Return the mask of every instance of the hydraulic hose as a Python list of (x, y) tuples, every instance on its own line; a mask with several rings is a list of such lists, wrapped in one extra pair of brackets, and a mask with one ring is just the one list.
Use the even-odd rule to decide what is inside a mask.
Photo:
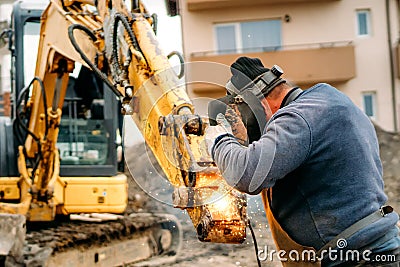
[(86, 33), (94, 43), (97, 39), (93, 32), (91, 30), (84, 26), (79, 24), (73, 24), (69, 26), (68, 31), (68, 35), (72, 44), (77, 52), (79, 53), (81, 57), (84, 61), (94, 72), (103, 82), (107, 84), (109, 88), (113, 91), (113, 93), (119, 97), (123, 97), (122, 93), (116, 89), (116, 87), (109, 81), (107, 76), (92, 62), (90, 60), (85, 54), (79, 46), (74, 36), (74, 30), (78, 29)]
[(167, 55), (168, 60), (169, 59), (173, 56), (177, 56), (179, 59), (181, 65), (180, 67), (180, 71), (178, 75), (177, 75), (180, 80), (184, 75), (184, 62), (185, 64), (183, 56), (180, 52), (176, 51), (173, 51), (171, 52)]
[[(48, 131), (48, 125), (47, 104), (47, 99), (46, 94), (43, 83), (41, 79), (37, 77), (34, 77), (28, 86), (21, 91), (18, 97), (16, 105), (17, 111), (20, 106), (24, 97), (27, 96), (28, 91), (29, 93), (29, 88), (30, 88), (34, 81), (38, 81), (39, 84), (41, 88), (42, 93), (44, 110), (45, 118), (45, 133), (44, 137), (46, 138)], [(26, 125), (21, 122), (20, 112), (16, 112), (16, 117), (19, 124), (28, 134), (32, 136), (35, 141), (39, 141), (39, 138), (32, 132), (28, 129)]]
[(114, 16), (113, 26), (112, 45), (112, 53), (113, 61), (115, 65), (114, 67), (116, 68), (118, 66), (119, 69), (123, 69), (119, 61), (118, 52), (117, 38), (118, 34), (118, 27), (120, 21), (128, 34), (128, 45), (129, 47), (133, 47), (136, 51), (139, 51), (142, 55), (143, 53), (132, 30), (130, 25), (129, 22), (125, 16), (119, 13), (115, 13)]
[[(32, 136), (33, 140), (37, 143), (38, 151), (37, 156), (33, 160), (34, 160), (33, 164), (31, 161), (32, 167), (31, 178), (34, 179), (34, 175), (39, 165), (42, 155), (41, 147), (40, 138), (30, 131), (26, 125), (22, 121), (21, 115), (18, 110), (21, 105), (23, 100), (27, 101), (27, 97), (29, 92), (29, 89), (32, 85), (34, 81), (38, 82), (41, 88), (43, 100), (45, 119), (45, 132), (44, 139), (46, 139), (48, 132), (48, 126), (47, 103), (47, 99), (45, 90), (44, 85), (41, 79), (35, 76), (31, 81), (28, 86), (23, 89), (20, 93), (17, 100), (16, 109), (17, 110), (16, 114), (16, 118), (13, 127), (14, 132), (18, 140), (21, 144), (24, 142), (22, 134), (21, 129), (31, 136)], [(24, 147), (24, 153), (26, 156), (26, 151)], [(32, 158), (28, 158), (31, 160)]]
[(255, 234), (253, 228), (252, 228), (250, 220), (248, 220), (248, 226), (251, 232), (251, 234), (253, 241), (255, 251), (257, 262), (257, 266), (260, 267), (261, 267), (261, 262), (258, 256), (258, 246)]

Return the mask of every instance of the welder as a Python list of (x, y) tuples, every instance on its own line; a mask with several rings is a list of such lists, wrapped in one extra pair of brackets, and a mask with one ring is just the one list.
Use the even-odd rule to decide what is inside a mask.
[[(399, 231), (396, 225), (399, 219), (398, 215), (386, 202), (378, 142), (374, 127), (369, 118), (345, 95), (330, 85), (323, 82), (305, 90), (293, 86), (283, 78), (283, 70), (276, 65), (271, 68), (264, 67), (260, 59), (240, 57), (231, 66), (232, 76), (226, 85), (227, 96), (209, 104), (209, 115), (216, 125), (208, 127), (206, 136), (209, 152), (228, 184), (241, 191), (252, 195), (261, 194), (276, 247), (283, 252), (281, 256), (283, 266), (350, 266), (399, 266), (400, 244)], [(243, 133), (238, 139), (238, 129), (247, 129), (248, 138), (243, 142)], [(289, 257), (289, 253), (302, 256), (302, 252), (316, 257)], [(235, 115), (241, 119), (232, 120)]]

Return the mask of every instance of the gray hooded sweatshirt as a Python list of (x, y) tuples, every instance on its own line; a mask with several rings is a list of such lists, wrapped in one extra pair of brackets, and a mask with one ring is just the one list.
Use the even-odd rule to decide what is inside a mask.
[[(370, 120), (347, 96), (328, 84), (318, 84), (303, 92), (297, 99), (276, 112), (268, 122), (260, 139), (246, 147), (242, 146), (231, 136), (220, 137), (214, 145), (213, 157), (223, 176), (229, 184), (240, 191), (250, 194), (258, 194), (261, 190), (272, 187), (272, 198), (271, 209), (283, 228), (294, 240), (303, 245), (313, 247), (317, 250), (349, 226), (379, 209), (388, 200), (383, 190), (382, 167), (379, 155), (379, 146), (374, 128)], [(394, 249), (400, 246), (400, 241), (396, 224), (399, 218), (397, 213), (392, 212), (376, 222), (357, 232), (347, 240), (347, 249), (360, 249), (367, 248), (375, 252)]]

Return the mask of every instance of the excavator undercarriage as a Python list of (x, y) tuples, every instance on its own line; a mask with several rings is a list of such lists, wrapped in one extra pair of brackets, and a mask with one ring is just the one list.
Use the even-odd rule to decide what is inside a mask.
[[(2, 220), (1, 228), (6, 226), (8, 230), (19, 229), (17, 233), (13, 233), (8, 236), (2, 236), (2, 240), (13, 241), (13, 247), (7, 256), (3, 256), (0, 266), (122, 266), (126, 264), (145, 264), (149, 266), (159, 266), (165, 263), (173, 261), (180, 248), (181, 240), (180, 224), (175, 217), (167, 214), (133, 213), (129, 215), (120, 215), (116, 220), (94, 221), (74, 221), (59, 219), (47, 225), (29, 225), (27, 231), (24, 222), (24, 216), (20, 215), (7, 216), (6, 220)], [(0, 247), (5, 248), (4, 243)]]

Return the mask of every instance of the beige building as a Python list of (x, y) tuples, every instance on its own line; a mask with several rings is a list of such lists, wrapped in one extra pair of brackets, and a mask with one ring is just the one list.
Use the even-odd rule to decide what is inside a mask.
[[(11, 58), (10, 53), (8, 49), (8, 44), (4, 40), (6, 39), (0, 39), (0, 116), (5, 115), (7, 116), (10, 115), (10, 101), (11, 81), (10, 77), (11, 65)], [(0, 34), (9, 27), (9, 25), (11, 18), (12, 5), (15, 0), (0, 0)]]
[[(279, 65), (285, 72), (285, 78), (304, 89), (315, 83), (322, 82), (330, 83), (346, 94), (380, 126), (389, 131), (399, 130), (400, 90), (399, 62), (397, 55), (399, 50), (399, 1), (391, 0), (248, 0), (179, 0), (179, 9), (182, 21), (183, 51), (187, 62), (198, 62), (189, 65), (187, 76), (190, 83), (189, 93), (193, 98), (216, 97), (224, 93), (223, 86), (230, 76), (228, 66), (240, 56), (244, 55), (261, 58), (264, 64), (269, 67), (275, 64)], [(202, 101), (195, 102), (200, 113), (204, 112), (206, 108)], [(214, 64), (205, 62), (212, 62), (224, 64)], [(176, 1), (168, 1), (172, 4)]]

